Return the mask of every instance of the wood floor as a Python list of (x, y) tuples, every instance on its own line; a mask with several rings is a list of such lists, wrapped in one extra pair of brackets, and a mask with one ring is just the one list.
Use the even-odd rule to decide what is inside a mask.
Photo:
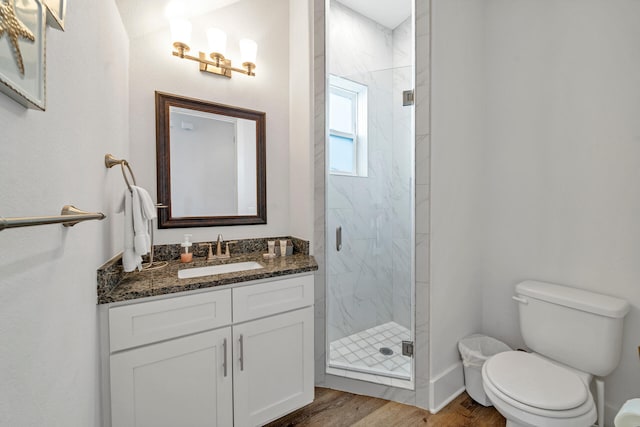
[(465, 393), (459, 396), (442, 410), (435, 415), (422, 409), (390, 401), (323, 388), (316, 388), (314, 402), (290, 414), (267, 425), (267, 427), (291, 427), (295, 426), (318, 427), (404, 427), (421, 426), (444, 427), (505, 427), (505, 419), (492, 407), (484, 407), (476, 403)]

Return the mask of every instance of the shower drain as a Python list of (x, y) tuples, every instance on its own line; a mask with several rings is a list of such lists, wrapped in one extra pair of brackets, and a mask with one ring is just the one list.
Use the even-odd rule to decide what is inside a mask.
[(381, 347), (379, 350), (379, 351), (382, 355), (389, 356), (393, 354), (393, 350), (387, 347)]

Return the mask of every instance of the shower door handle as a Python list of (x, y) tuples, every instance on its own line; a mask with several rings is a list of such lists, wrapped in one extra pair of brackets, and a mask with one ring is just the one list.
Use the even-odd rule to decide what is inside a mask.
[(340, 226), (336, 228), (336, 250), (339, 252), (341, 250), (342, 246), (342, 227)]

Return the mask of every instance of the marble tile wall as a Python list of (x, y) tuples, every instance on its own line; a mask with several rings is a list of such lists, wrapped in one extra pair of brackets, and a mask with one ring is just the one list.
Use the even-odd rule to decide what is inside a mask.
[(314, 182), (314, 213), (313, 252), (319, 267), (314, 277), (314, 334), (315, 384), (320, 385), (325, 384), (326, 357), (326, 293), (325, 220), (326, 216), (325, 189), (325, 152), (326, 80), (327, 60), (325, 52), (326, 20), (326, 12), (328, 0), (313, 0), (313, 82), (314, 98), (313, 102), (314, 114), (313, 128), (314, 142), (314, 170), (313, 174)]
[(393, 146), (393, 90), (394, 72), (379, 58), (392, 58), (393, 48), (392, 31), (359, 14), (333, 0), (330, 5), (330, 43), (332, 47), (328, 72), (368, 86), (368, 169), (366, 177), (328, 175), (327, 202), (327, 223), (330, 248), (335, 247), (335, 228), (342, 226), (343, 246), (342, 251), (328, 250), (327, 332), (329, 342), (393, 320), (393, 238), (392, 234), (393, 214), (392, 206)]
[(347, 76), (352, 74), (365, 73), (389, 67), (389, 63), (382, 60), (382, 58), (391, 58), (393, 43), (391, 30), (369, 19), (336, 1), (330, 0), (329, 37), (331, 41), (331, 53), (328, 57), (329, 61), (328, 68), (329, 72), (341, 76)]
[[(410, 17), (392, 31), (332, 0), (330, 12), (330, 32), (332, 51), (330, 57), (329, 72), (367, 85), (369, 100), (369, 168), (367, 177), (328, 176), (327, 206), (328, 214), (327, 223), (331, 239), (336, 226), (342, 226), (344, 247), (341, 252), (329, 251), (329, 297), (328, 310), (329, 342), (391, 320), (411, 329), (411, 232), (411, 180), (413, 175), (412, 130), (412, 108), (402, 106), (402, 91), (413, 88), (412, 45), (412, 23)], [(393, 64), (382, 62), (380, 58), (392, 58)]]
[(429, 347), (430, 322), (429, 324), (430, 291), (430, 188), (431, 158), (430, 154), (431, 144), (430, 140), (431, 94), (431, 48), (431, 0), (415, 0), (415, 101), (414, 112), (415, 134), (415, 253), (415, 380), (415, 405), (424, 408), (429, 408), (430, 351), (435, 351)]

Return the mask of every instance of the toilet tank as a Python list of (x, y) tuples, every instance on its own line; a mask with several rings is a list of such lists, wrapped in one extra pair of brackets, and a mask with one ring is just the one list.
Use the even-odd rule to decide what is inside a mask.
[(619, 363), (622, 344), (623, 319), (629, 310), (629, 304), (624, 300), (575, 288), (554, 284), (529, 280), (519, 283), (516, 287), (516, 294), (514, 298), (519, 304), (520, 329), (525, 343), (533, 351), (574, 368), (598, 376), (605, 376), (612, 372)]

